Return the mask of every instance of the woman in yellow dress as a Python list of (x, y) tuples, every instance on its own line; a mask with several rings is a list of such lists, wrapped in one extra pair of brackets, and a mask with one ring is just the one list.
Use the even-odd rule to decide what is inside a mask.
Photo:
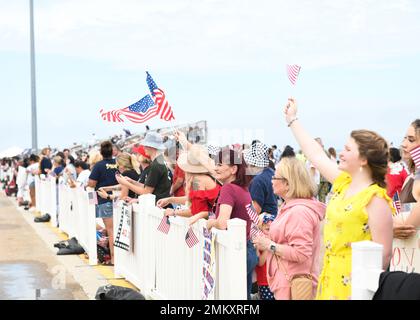
[(394, 210), (391, 199), (387, 196), (385, 179), (389, 154), (387, 142), (380, 136), (374, 132), (366, 130), (353, 131), (340, 156), (339, 166), (330, 160), (320, 146), (306, 131), (296, 118), (297, 106), (295, 100), (290, 98), (284, 110), (287, 123), (305, 155), (309, 160), (333, 186), (332, 190), (333, 194), (327, 208), (324, 229), (324, 240), (325, 250), (323, 268), (318, 282), (317, 299), (336, 300), (351, 299), (351, 242), (370, 240), (383, 245), (383, 269), (388, 269), (392, 253), (393, 227), (392, 215)]

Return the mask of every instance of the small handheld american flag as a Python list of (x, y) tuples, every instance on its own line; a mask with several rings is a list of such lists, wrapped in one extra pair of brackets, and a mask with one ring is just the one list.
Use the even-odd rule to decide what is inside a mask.
[(397, 191), (394, 195), (393, 200), (393, 205), (395, 209), (397, 214), (400, 214), (401, 210), (401, 204), (399, 194)]
[(417, 171), (418, 170), (420, 169), (420, 146), (419, 146), (417, 147), (411, 151), (410, 150), (410, 154), (415, 165)]
[(88, 192), (88, 196), (89, 204), (92, 205), (97, 205), (98, 203), (97, 195), (96, 191), (91, 191), (93, 192)]
[(286, 68), (288, 76), (289, 79), (293, 86), (296, 82), (300, 71), (301, 67), (297, 65), (286, 65)]
[(199, 241), (195, 234), (194, 233), (192, 227), (189, 227), (188, 231), (185, 237), (185, 240), (189, 248), (191, 248), (195, 245), (199, 243)]
[(165, 234), (168, 234), (170, 229), (170, 223), (169, 218), (168, 216), (164, 216), (159, 225), (157, 229), (159, 231)]
[(251, 238), (253, 238), (259, 236), (263, 236), (263, 235), (262, 231), (258, 228), (259, 217), (257, 212), (254, 207), (252, 203), (246, 206), (246, 210), (251, 220), (251, 228), (250, 232)]

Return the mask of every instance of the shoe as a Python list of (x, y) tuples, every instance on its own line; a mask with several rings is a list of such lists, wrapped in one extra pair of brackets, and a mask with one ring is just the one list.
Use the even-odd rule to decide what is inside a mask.
[(49, 214), (47, 214), (43, 215), (44, 216), (34, 218), (34, 222), (49, 222), (51, 218)]

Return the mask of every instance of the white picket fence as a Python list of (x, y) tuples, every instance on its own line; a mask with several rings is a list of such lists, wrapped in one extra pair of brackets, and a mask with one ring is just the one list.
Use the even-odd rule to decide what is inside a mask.
[[(129, 251), (114, 247), (115, 274), (126, 279), (141, 289), (142, 293), (154, 299), (183, 300), (202, 299), (203, 289), (203, 247), (204, 241), (203, 230), (206, 222), (203, 218), (192, 227), (200, 242), (191, 249), (186, 245), (185, 236), (188, 229), (187, 219), (180, 217), (170, 217), (171, 227), (167, 235), (156, 230), (163, 217), (163, 211), (155, 206), (155, 197), (151, 195), (144, 195), (139, 198), (139, 203), (133, 205), (131, 226), (132, 246)], [(97, 264), (95, 206), (89, 203), (88, 192), (81, 188), (71, 188), (62, 184), (58, 185), (59, 200), (58, 208), (56, 199), (57, 187), (55, 179), (36, 177), (36, 198), (38, 212), (51, 214), (51, 222), (71, 237), (75, 236), (89, 255), (89, 263), (93, 265)], [(214, 296), (215, 300), (246, 299), (246, 222), (239, 219), (228, 220), (228, 230), (212, 229), (216, 236), (215, 247), (216, 255), (215, 292)], [(382, 245), (369, 241), (352, 243), (352, 300), (371, 300), (378, 287), (380, 275), (382, 271)], [(122, 203), (118, 203), (114, 208), (114, 239), (117, 234), (120, 221)]]
[[(138, 287), (142, 288), (142, 292), (155, 299), (166, 299), (197, 300), (202, 299), (203, 291), (203, 247), (204, 241), (203, 230), (206, 222), (203, 218), (194, 225), (193, 230), (199, 240), (198, 244), (191, 248), (186, 245), (185, 238), (188, 228), (188, 219), (180, 217), (170, 217), (171, 227), (167, 235), (156, 230), (163, 217), (163, 211), (155, 206), (155, 197), (151, 195), (144, 195), (139, 198), (139, 204), (134, 205), (132, 214), (133, 248), (129, 252), (115, 247), (115, 273), (125, 278)], [(215, 246), (216, 258), (215, 299), (235, 299), (242, 300), (246, 299), (246, 222), (239, 219), (228, 220), (228, 230), (213, 230), (216, 235)], [(114, 235), (117, 234), (121, 213), (121, 207), (117, 206), (114, 210)]]

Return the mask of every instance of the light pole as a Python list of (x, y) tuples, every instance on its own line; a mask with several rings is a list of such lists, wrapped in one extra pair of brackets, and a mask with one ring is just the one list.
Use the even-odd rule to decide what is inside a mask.
[(31, 69), (31, 103), (32, 109), (31, 107), (32, 115), (31, 113), (32, 123), (32, 146), (33, 152), (38, 152), (37, 129), (37, 121), (36, 98), (36, 88), (35, 65), (35, 56), (34, 33), (34, 27), (33, 4), (33, 0), (29, 0), (30, 2), (30, 45), (31, 53), (30, 51)]

